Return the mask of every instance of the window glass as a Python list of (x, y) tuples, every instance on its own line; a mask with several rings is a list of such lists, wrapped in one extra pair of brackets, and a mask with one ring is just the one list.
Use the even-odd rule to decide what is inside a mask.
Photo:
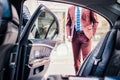
[(47, 35), (46, 39), (50, 39), (49, 40), (57, 37), (55, 37), (56, 35), (54, 34), (58, 33), (57, 30), (58, 32), (56, 25), (57, 27), (56, 20), (50, 28)]
[[(29, 39), (33, 39), (31, 38), (38, 39), (45, 39), (46, 37), (47, 36), (47, 39), (51, 39), (52, 35), (52, 33), (55, 32), (55, 30), (52, 30), (57, 27), (53, 16), (46, 10), (43, 10), (40, 14), (35, 22), (34, 26), (33, 24), (33, 30), (32, 28), (31, 32), (29, 36)], [(53, 31), (53, 32), (51, 32), (50, 33), (49, 29)], [(48, 36), (47, 35), (48, 34), (48, 30), (49, 31), (49, 35)]]

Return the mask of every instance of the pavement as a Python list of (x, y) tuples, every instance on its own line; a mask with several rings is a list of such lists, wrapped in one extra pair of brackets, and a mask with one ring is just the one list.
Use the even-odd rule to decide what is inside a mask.
[[(73, 60), (73, 56), (72, 52), (71, 43), (69, 42), (65, 42), (60, 44), (56, 47), (58, 48), (54, 48), (56, 49), (54, 50), (53, 51), (50, 58), (51, 58), (51, 61), (48, 69), (45, 75), (45, 76), (52, 75), (75, 75), (74, 67)], [(94, 42), (92, 47), (93, 47), (98, 43)]]
[(61, 75), (75, 75), (75, 73), (73, 63), (73, 58), (71, 44), (70, 42), (67, 42), (59, 44), (57, 48), (54, 50), (53, 51), (51, 55), (51, 60), (47, 73), (46, 71), (46, 75), (56, 75), (54, 74)]

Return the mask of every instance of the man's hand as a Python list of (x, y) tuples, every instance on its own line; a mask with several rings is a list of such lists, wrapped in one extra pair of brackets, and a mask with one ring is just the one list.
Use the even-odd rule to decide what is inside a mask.
[(69, 36), (67, 37), (69, 42), (72, 42), (72, 36)]

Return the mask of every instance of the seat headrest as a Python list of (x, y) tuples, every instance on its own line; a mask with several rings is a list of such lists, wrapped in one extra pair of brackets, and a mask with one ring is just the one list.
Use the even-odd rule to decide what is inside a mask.
[(8, 0), (2, 0), (1, 2), (3, 11), (2, 12), (2, 19), (6, 19), (4, 20), (8, 19), (11, 19), (12, 18), (11, 7)]
[(18, 14), (14, 6), (10, 4), (8, 0), (2, 0), (1, 2), (0, 0), (1, 6), (0, 13), (3, 15), (0, 15), (2, 21), (3, 20), (4, 22), (4, 20), (11, 21), (17, 25), (19, 25), (19, 19)]
[(15, 23), (18, 27), (19, 25), (19, 18), (16, 10), (14, 6), (12, 5), (11, 4), (12, 14), (12, 21), (14, 21), (14, 25)]

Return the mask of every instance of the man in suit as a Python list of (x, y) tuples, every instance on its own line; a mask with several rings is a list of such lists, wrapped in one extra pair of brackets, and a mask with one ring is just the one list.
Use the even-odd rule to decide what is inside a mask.
[(76, 74), (78, 70), (81, 65), (81, 60), (84, 60), (86, 56), (90, 53), (91, 49), (92, 45), (91, 47), (92, 41), (91, 43), (91, 38), (95, 35), (96, 31), (98, 25), (97, 16), (95, 13), (88, 9), (83, 8), (76, 6), (70, 6), (70, 8), (68, 10), (67, 19), (66, 28), (68, 40), (72, 42), (73, 55), (74, 59), (74, 64), (75, 72)]

